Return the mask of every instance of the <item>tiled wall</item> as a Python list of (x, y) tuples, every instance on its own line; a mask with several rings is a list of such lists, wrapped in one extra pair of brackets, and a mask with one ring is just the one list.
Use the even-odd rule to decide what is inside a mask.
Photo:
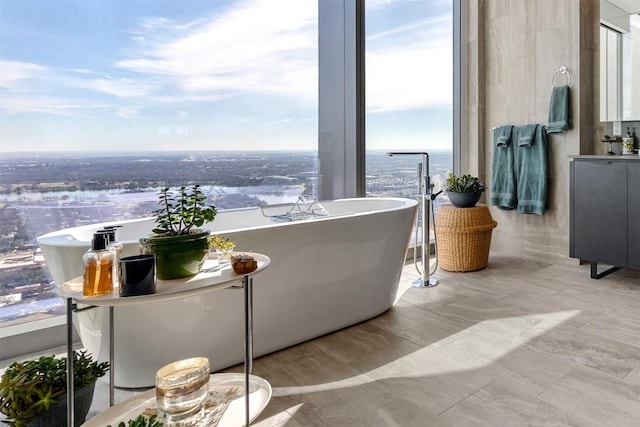
[(467, 136), (468, 170), (481, 176), (490, 185), (493, 150), (491, 128), (509, 124), (516, 126), (532, 123), (547, 124), (553, 73), (564, 64), (572, 74), (571, 95), (574, 130), (549, 137), (549, 155), (548, 210), (543, 216), (519, 214), (514, 211), (503, 211), (493, 207), (490, 212), (499, 225), (493, 232), (492, 250), (507, 251), (538, 259), (572, 262), (569, 258), (569, 155), (589, 154), (600, 125), (595, 119), (598, 102), (593, 83), (597, 81), (596, 66), (598, 36), (599, 2), (594, 0), (470, 0), (465, 14), (467, 31), (468, 77), (467, 85), (470, 90), (467, 105)]

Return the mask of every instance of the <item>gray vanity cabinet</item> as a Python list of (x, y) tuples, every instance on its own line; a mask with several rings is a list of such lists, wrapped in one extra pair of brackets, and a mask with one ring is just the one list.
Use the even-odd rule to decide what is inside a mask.
[(628, 259), (627, 254), (627, 218), (628, 190), (627, 162), (602, 159), (587, 160), (576, 157), (571, 164), (571, 211), (570, 256), (585, 261), (596, 263), (603, 263), (619, 267), (626, 267)]
[(629, 179), (628, 184), (628, 214), (628, 267), (636, 270), (640, 270), (640, 161), (628, 162), (628, 175)]

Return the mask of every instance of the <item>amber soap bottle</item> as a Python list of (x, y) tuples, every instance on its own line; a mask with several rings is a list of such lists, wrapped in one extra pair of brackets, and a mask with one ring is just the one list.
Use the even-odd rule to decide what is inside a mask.
[(114, 280), (113, 273), (115, 258), (115, 254), (113, 250), (108, 249), (109, 242), (107, 234), (101, 233), (95, 233), (93, 236), (91, 249), (86, 252), (83, 257), (83, 296), (96, 296), (110, 294), (113, 290)]
[(121, 256), (123, 248), (123, 244), (116, 240), (116, 226), (107, 226), (102, 230), (98, 230), (97, 233), (106, 234), (108, 237), (108, 243), (107, 249), (114, 251), (113, 272), (113, 279), (114, 287), (117, 287), (119, 285), (118, 280), (119, 275), (118, 268), (118, 262)]

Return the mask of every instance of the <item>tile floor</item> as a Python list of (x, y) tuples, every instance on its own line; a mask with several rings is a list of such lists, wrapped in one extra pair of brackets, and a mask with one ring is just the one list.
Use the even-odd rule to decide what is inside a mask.
[[(557, 265), (492, 254), (488, 268), (476, 272), (454, 273), (440, 270), (434, 275), (441, 283), (435, 288), (414, 288), (409, 284), (418, 276), (412, 265), (406, 266), (395, 307), (377, 318), (258, 359), (254, 363), (254, 373), (267, 379), (273, 387), (273, 398), (253, 426), (364, 426), (368, 427), (387, 426), (640, 426), (640, 272), (621, 270), (599, 280), (589, 279), (589, 267), (575, 264)], [(108, 385), (99, 384), (90, 417), (108, 406)], [(119, 402), (136, 392), (117, 389), (115, 401)], [(241, 366), (226, 371), (242, 371)]]

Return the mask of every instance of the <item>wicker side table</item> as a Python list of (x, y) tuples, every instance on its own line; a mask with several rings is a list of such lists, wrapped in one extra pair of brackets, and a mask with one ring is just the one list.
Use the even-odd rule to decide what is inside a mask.
[(442, 205), (438, 211), (435, 222), (435, 228), (437, 240), (437, 252), (439, 265), (443, 270), (464, 272), (478, 270), (487, 267), (491, 239), (492, 229), (497, 226), (486, 206), (477, 206), (469, 208), (458, 208), (451, 205)]

